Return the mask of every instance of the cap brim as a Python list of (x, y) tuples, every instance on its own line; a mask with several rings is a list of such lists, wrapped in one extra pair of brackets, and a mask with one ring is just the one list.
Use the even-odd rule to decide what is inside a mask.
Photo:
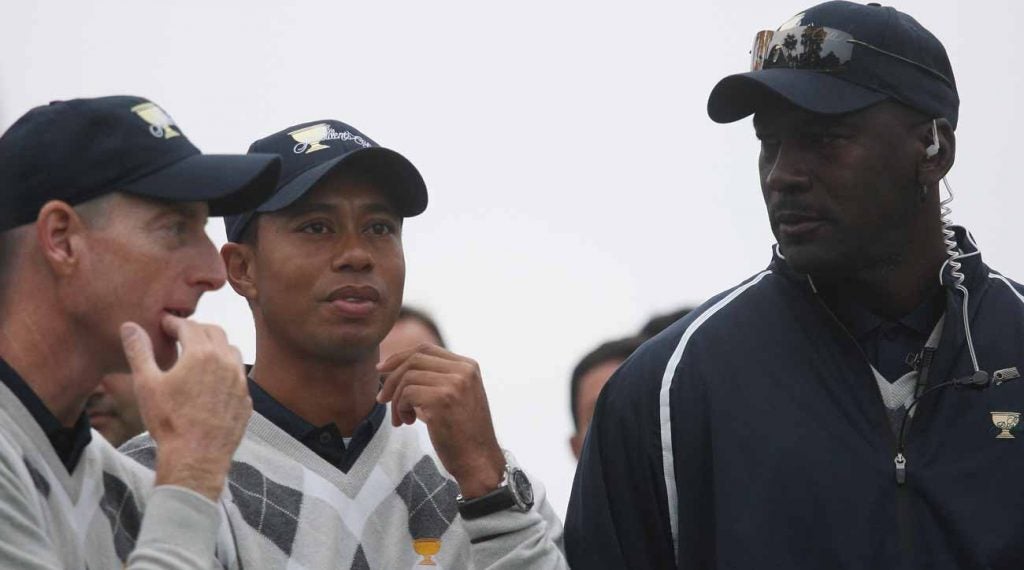
[(710, 94), (707, 107), (710, 118), (717, 123), (728, 123), (736, 121), (755, 113), (766, 104), (770, 104), (773, 94), (800, 108), (815, 114), (832, 115), (849, 113), (863, 109), (887, 99), (886, 95), (824, 73), (797, 69), (777, 68), (732, 75), (720, 80)]
[(209, 215), (214, 217), (235, 214), (256, 208), (274, 191), (280, 170), (280, 157), (271, 154), (225, 155), (210, 155), (196, 154), (176, 162), (165, 168), (120, 187), (120, 191), (163, 200), (176, 201), (207, 202), (209, 206)]
[(399, 214), (403, 217), (413, 217), (425, 211), (428, 200), (425, 182), (416, 167), (407, 159), (397, 152), (381, 147), (368, 147), (353, 151), (320, 164), (301, 173), (282, 187), (268, 200), (256, 209), (257, 212), (271, 212), (280, 210), (292, 204), (343, 164), (351, 164), (357, 160), (369, 171), (375, 175), (379, 175), (385, 183), (384, 188), (389, 194)]

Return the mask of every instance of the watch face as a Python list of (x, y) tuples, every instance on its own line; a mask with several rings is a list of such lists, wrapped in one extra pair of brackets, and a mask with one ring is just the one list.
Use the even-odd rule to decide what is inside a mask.
[(511, 485), (521, 507), (528, 509), (534, 504), (534, 495), (532, 485), (524, 472), (520, 470), (517, 470), (512, 473)]

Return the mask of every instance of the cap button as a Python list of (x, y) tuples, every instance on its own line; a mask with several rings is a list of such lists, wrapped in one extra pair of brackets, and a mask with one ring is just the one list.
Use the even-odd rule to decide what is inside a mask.
[(868, 3), (867, 6), (877, 7), (881, 7), (881, 4), (872, 2), (873, 3)]

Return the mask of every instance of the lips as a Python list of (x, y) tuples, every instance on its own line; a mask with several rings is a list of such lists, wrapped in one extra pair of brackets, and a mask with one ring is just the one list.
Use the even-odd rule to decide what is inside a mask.
[(182, 318), (187, 318), (191, 316), (194, 312), (194, 308), (188, 307), (168, 307), (164, 308), (164, 312)]
[(345, 317), (350, 318), (363, 318), (371, 314), (380, 302), (380, 292), (373, 287), (364, 285), (346, 285), (333, 290), (326, 300), (329, 304)]
[(808, 237), (824, 225), (827, 221), (825, 218), (815, 212), (803, 210), (784, 210), (776, 213), (774, 217), (776, 222), (780, 238), (798, 239)]
[(88, 412), (88, 417), (91, 422), (95, 422), (97, 420), (108, 420), (113, 418), (117, 415), (110, 411), (100, 411), (97, 410)]
[(112, 402), (108, 397), (95, 394), (90, 397), (86, 404), (86, 412), (90, 420), (99, 419), (105, 420), (117, 416), (116, 408)]

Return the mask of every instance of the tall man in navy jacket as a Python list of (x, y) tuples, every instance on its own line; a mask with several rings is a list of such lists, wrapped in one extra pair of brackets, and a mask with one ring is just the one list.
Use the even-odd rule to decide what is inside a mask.
[(777, 31), (758, 34), (751, 72), (726, 77), (712, 91), (707, 110), (721, 124), (751, 116), (762, 144), (759, 164), (762, 191), (777, 244), (769, 268), (717, 296), (646, 344), (621, 367), (600, 398), (576, 476), (566, 527), (567, 552), (574, 568), (888, 568), (1024, 568), (1024, 428), (1016, 427), (1024, 406), (1024, 288), (986, 266), (967, 230), (946, 223), (939, 188), (954, 159), (959, 99), (949, 61), (940, 42), (912, 18), (891, 8), (829, 1), (797, 15)]

